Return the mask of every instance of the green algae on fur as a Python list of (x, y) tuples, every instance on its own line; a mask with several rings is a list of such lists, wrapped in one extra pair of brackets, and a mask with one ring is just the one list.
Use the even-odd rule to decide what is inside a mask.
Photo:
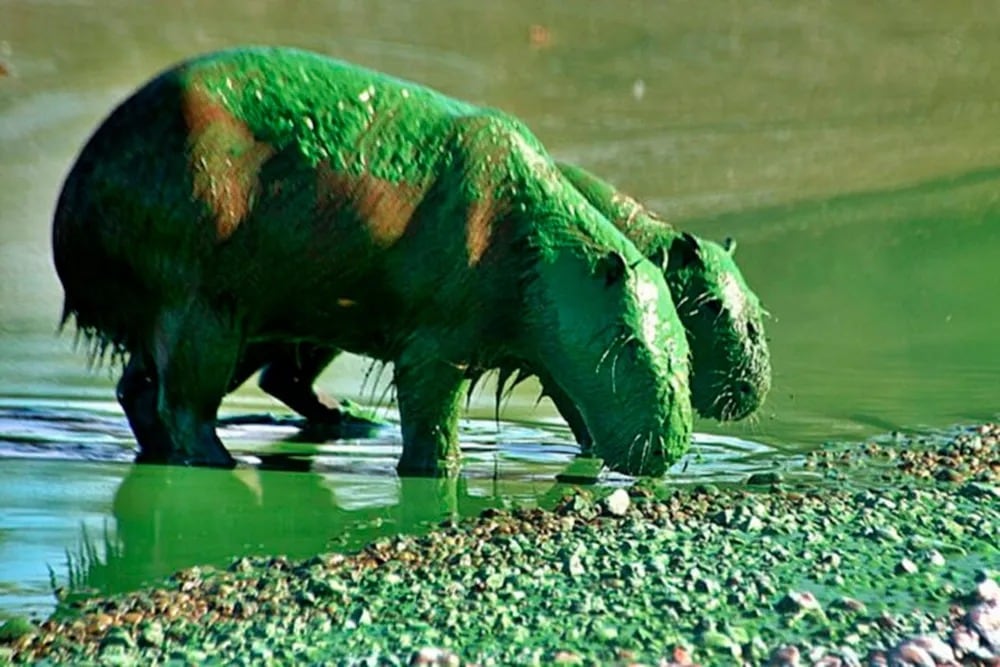
[(117, 108), (90, 139), (66, 180), (52, 226), (55, 263), (65, 290), (65, 312), (98, 346), (111, 346), (129, 357), (117, 392), (140, 445), (140, 461), (226, 466), (234, 463), (215, 433), (214, 416), (248, 346), (293, 341), (392, 361), (403, 434), (401, 471), (431, 473), (457, 465), (457, 410), (468, 381), (490, 367), (536, 373), (567, 396), (593, 440), (595, 451), (610, 467), (631, 474), (661, 474), (689, 445), (692, 418), (688, 382), (688, 344), (662, 273), (567, 181), (536, 138), (519, 121), (499, 111), (472, 106), (410, 83), (303, 51), (261, 48), (220, 52), (182, 63), (155, 78)]

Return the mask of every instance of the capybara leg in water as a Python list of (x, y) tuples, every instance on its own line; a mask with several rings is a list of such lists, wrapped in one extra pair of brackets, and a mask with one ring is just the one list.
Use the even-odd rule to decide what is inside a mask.
[(193, 301), (182, 309), (164, 311), (151, 346), (153, 354), (131, 354), (117, 389), (118, 398), (141, 447), (139, 462), (191, 465), (232, 466), (234, 461), (215, 433), (216, 412), (232, 375), (239, 347), (239, 335), (220, 313)]

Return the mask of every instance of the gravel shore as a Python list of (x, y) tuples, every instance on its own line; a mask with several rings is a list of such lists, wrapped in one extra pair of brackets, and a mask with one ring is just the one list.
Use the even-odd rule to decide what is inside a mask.
[(810, 456), (804, 466), (817, 472), (817, 483), (785, 484), (779, 475), (758, 475), (735, 487), (674, 487), (646, 482), (627, 489), (572, 492), (551, 510), (490, 511), (474, 520), (445, 524), (425, 536), (383, 539), (354, 554), (325, 554), (300, 563), (281, 558), (236, 560), (226, 571), (194, 568), (179, 573), (157, 588), (65, 606), (40, 628), (15, 620), (0, 628), (0, 663), (135, 664), (481, 664), (818, 665), (1000, 665), (1000, 427), (985, 424), (947, 440), (901, 436), (863, 445), (829, 447)]

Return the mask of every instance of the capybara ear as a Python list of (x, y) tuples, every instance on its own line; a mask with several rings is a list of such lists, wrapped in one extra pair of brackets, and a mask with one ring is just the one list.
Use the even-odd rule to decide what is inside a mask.
[(692, 264), (702, 265), (702, 261), (699, 253), (700, 247), (697, 238), (686, 232), (684, 232), (674, 239), (669, 249), (668, 266), (673, 270), (684, 268)]
[(661, 272), (665, 273), (668, 266), (668, 247), (664, 245), (657, 245), (648, 256), (648, 258)]
[(726, 237), (722, 244), (724, 249), (730, 256), (734, 255), (737, 245), (736, 241), (731, 237)]
[(596, 274), (604, 277), (606, 286), (611, 286), (619, 282), (625, 274), (626, 270), (626, 266), (624, 258), (616, 251), (612, 250), (599, 260), (597, 268)]

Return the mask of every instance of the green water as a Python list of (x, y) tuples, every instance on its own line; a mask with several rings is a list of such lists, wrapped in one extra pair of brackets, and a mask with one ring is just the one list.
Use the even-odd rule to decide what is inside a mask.
[[(695, 234), (738, 238), (740, 265), (769, 310), (775, 386), (765, 408), (749, 424), (698, 423), (697, 457), (674, 470), (675, 479), (729, 479), (773, 464), (794, 465), (797, 456), (829, 439), (855, 440), (897, 429), (931, 429), (996, 417), (1000, 276), (1000, 68), (1000, 13), (995, 2), (772, 3), (630, 2), (283, 2), (263, 0), (167, 3), (5, 0), (0, 18), (0, 155), (0, 614), (50, 608), (47, 563), (64, 579), (65, 549), (76, 550), (84, 528), (106, 563), (91, 581), (111, 591), (198, 562), (222, 562), (243, 552), (303, 555), (495, 504), (539, 502), (575, 450), (555, 411), (528, 386), (514, 396), (495, 426), (490, 390), (474, 397), (463, 433), (467, 478), (445, 491), (394, 477), (399, 431), (392, 428), (359, 442), (299, 442), (288, 426), (230, 426), (222, 437), (253, 468), (236, 473), (131, 468), (131, 436), (113, 398), (113, 376), (88, 372), (69, 335), (53, 336), (62, 298), (49, 253), (49, 221), (62, 176), (90, 131), (119, 99), (160, 68), (196, 52), (243, 43), (286, 44), (311, 48), (416, 80), (465, 99), (506, 109), (522, 116), (558, 158), (575, 162), (616, 183)], [(377, 382), (358, 359), (344, 359), (320, 379), (327, 392), (375, 404), (392, 420), (385, 371)], [(249, 385), (226, 403), (227, 415), (281, 410)], [(545, 26), (546, 36), (532, 44), (532, 25)]]

